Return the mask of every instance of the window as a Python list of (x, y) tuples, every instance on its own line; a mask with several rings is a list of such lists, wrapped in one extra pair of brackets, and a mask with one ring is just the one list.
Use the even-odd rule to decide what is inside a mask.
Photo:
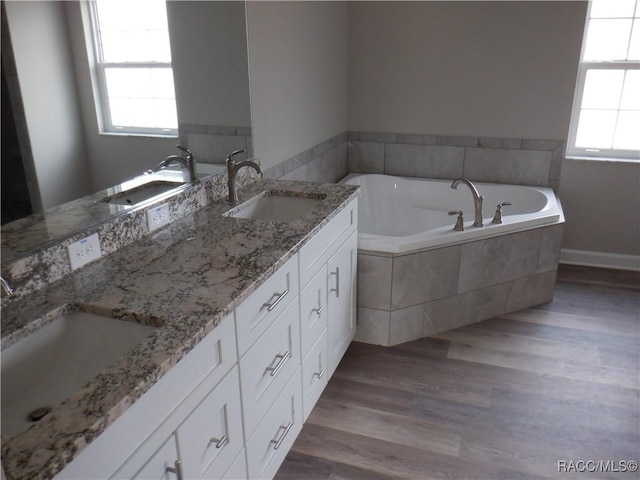
[(567, 155), (579, 157), (640, 159), (640, 0), (591, 0), (588, 12), (568, 142)]
[(104, 132), (121, 133), (174, 135), (177, 131), (177, 116), (166, 8), (165, 0), (92, 0), (89, 5), (95, 57), (95, 73), (100, 100), (99, 115), (102, 120), (102, 128)]

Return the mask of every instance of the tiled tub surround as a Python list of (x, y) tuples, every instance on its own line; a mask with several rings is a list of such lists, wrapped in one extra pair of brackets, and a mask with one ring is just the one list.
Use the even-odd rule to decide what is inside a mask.
[(555, 140), (542, 140), (507, 138), (446, 136), (423, 134), (349, 132), (348, 173), (371, 173), (441, 179), (467, 178), (473, 181), (550, 187), (557, 191), (564, 152), (564, 142)]
[(560, 223), (496, 237), (406, 254), (385, 254), (363, 251), (358, 252), (358, 326), (356, 341), (389, 346), (420, 338), (510, 312), (516, 311), (552, 300), (564, 223)]
[[(472, 199), (467, 187), (460, 191), (449, 189), (450, 181), (401, 178), (377, 175), (349, 175), (345, 181), (360, 184), (358, 272), (358, 328), (355, 340), (388, 346), (412, 340), (552, 300), (564, 222), (564, 216), (552, 190), (544, 188), (476, 184), (480, 194), (486, 194), (491, 203), (485, 204), (484, 227), (472, 227)], [(463, 209), (467, 212), (464, 232), (453, 232), (454, 218), (447, 215), (447, 210)], [(496, 202), (513, 201), (513, 206), (505, 207), (502, 226), (490, 224)], [(518, 214), (509, 216), (509, 208)], [(376, 250), (364, 249), (362, 245), (370, 246)]]
[(290, 258), (355, 196), (355, 187), (350, 186), (266, 180), (239, 189), (241, 202), (265, 191), (294, 196), (324, 198), (322, 204), (295, 221), (287, 224), (227, 217), (222, 214), (231, 207), (225, 200), (217, 201), (190, 214), (110, 255), (88, 265), (31, 295), (8, 301), (2, 310), (2, 340), (5, 347), (65, 311), (78, 309), (132, 321), (159, 326), (153, 334), (117, 362), (95, 378), (27, 431), (11, 438), (2, 438), (2, 464), (9, 478), (49, 478), (59, 471), (157, 381), (274, 272)]
[[(164, 200), (133, 207), (107, 204), (101, 201), (104, 197), (117, 192), (120, 186), (113, 187), (6, 225), (2, 229), (2, 275), (14, 289), (18, 296), (28, 295), (51, 283), (59, 280), (71, 272), (67, 250), (67, 246), (93, 233), (98, 233), (102, 255), (108, 255), (149, 234), (146, 211), (160, 203), (168, 203), (170, 221), (180, 218), (227, 195), (227, 180), (226, 173), (203, 177), (197, 182), (167, 196)], [(239, 186), (256, 180), (258, 176), (250, 169), (242, 169), (237, 178)], [(153, 175), (157, 180), (179, 177), (186, 181), (186, 174), (182, 171), (163, 171)], [(152, 180), (151, 176), (138, 177), (145, 181)]]
[(244, 149), (245, 153), (236, 157), (237, 160), (242, 160), (253, 157), (253, 148), (251, 127), (247, 126), (222, 126), (187, 124), (179, 124), (179, 138), (180, 144), (189, 148), (196, 155), (196, 159), (203, 162), (220, 164), (224, 163), (227, 156), (235, 150)]

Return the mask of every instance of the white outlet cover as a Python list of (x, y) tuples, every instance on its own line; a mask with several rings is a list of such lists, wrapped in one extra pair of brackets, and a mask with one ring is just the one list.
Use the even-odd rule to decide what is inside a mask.
[(101, 257), (101, 251), (98, 233), (95, 233), (67, 246), (67, 249), (72, 271), (83, 266), (88, 263)]
[(156, 230), (164, 226), (169, 223), (169, 212), (168, 203), (163, 204), (152, 208), (147, 211), (147, 220), (149, 232)]

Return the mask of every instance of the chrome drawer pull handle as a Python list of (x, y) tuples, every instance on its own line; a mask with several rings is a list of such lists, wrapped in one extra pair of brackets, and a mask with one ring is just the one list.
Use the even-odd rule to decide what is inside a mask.
[(262, 308), (267, 307), (268, 312), (272, 311), (289, 292), (289, 290), (285, 288), (284, 292), (280, 293), (273, 293), (272, 298), (277, 295), (277, 297), (273, 302), (269, 303), (264, 303)]
[(174, 463), (174, 467), (166, 467), (166, 471), (175, 474), (177, 478), (177, 480), (183, 480), (183, 475), (182, 471), (181, 462), (180, 460), (176, 460)]
[(324, 376), (325, 371), (323, 370), (319, 371), (321, 372), (315, 372), (314, 371), (313, 376), (317, 376), (319, 380), (320, 379)]
[(215, 438), (211, 438), (210, 441), (212, 443), (216, 443), (215, 448), (219, 449), (223, 448), (228, 442), (228, 438), (225, 434), (219, 439)]
[(278, 429), (278, 433), (281, 429), (285, 429), (283, 433), (279, 439), (274, 439), (270, 440), (270, 444), (275, 444), (273, 448), (276, 450), (278, 449), (288, 433), (293, 425), (293, 422), (290, 421), (286, 427), (281, 425)]
[(266, 370), (270, 372), (270, 376), (275, 376), (280, 370), (284, 365), (287, 360), (290, 356), (290, 351), (286, 351), (285, 355), (279, 354), (278, 354), (274, 357), (280, 359), (275, 367), (267, 367)]
[(340, 282), (340, 272), (339, 267), (336, 267), (336, 271), (334, 272), (330, 272), (330, 275), (335, 275), (336, 277), (336, 288), (334, 289), (329, 290), (331, 291), (335, 291), (336, 293), (336, 297), (339, 298)]
[(319, 317), (323, 311), (323, 307), (321, 305), (320, 307), (312, 309), (311, 311), (316, 313)]

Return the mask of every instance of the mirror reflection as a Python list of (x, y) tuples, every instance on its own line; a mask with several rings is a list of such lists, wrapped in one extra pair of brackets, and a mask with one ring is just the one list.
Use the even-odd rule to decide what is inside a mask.
[[(143, 174), (169, 155), (182, 153), (174, 148), (178, 143), (190, 149), (201, 166), (200, 174), (220, 171), (208, 164), (222, 163), (230, 151), (244, 149), (252, 156), (245, 6), (244, 2), (206, 1), (167, 1), (166, 6), (179, 129), (163, 136), (104, 133), (104, 122), (97, 110), (103, 102), (96, 90), (95, 63), (89, 24), (90, 8), (82, 1), (58, 2), (44, 1), (26, 2), (10, 0), (2, 2), (2, 212), (3, 234), (9, 222), (28, 215), (20, 222), (27, 226), (44, 219), (42, 213), (104, 190)], [(55, 232), (61, 238), (82, 229), (75, 225), (73, 231)], [(85, 228), (105, 219), (86, 218)], [(33, 244), (29, 249), (36, 249), (42, 245)]]

